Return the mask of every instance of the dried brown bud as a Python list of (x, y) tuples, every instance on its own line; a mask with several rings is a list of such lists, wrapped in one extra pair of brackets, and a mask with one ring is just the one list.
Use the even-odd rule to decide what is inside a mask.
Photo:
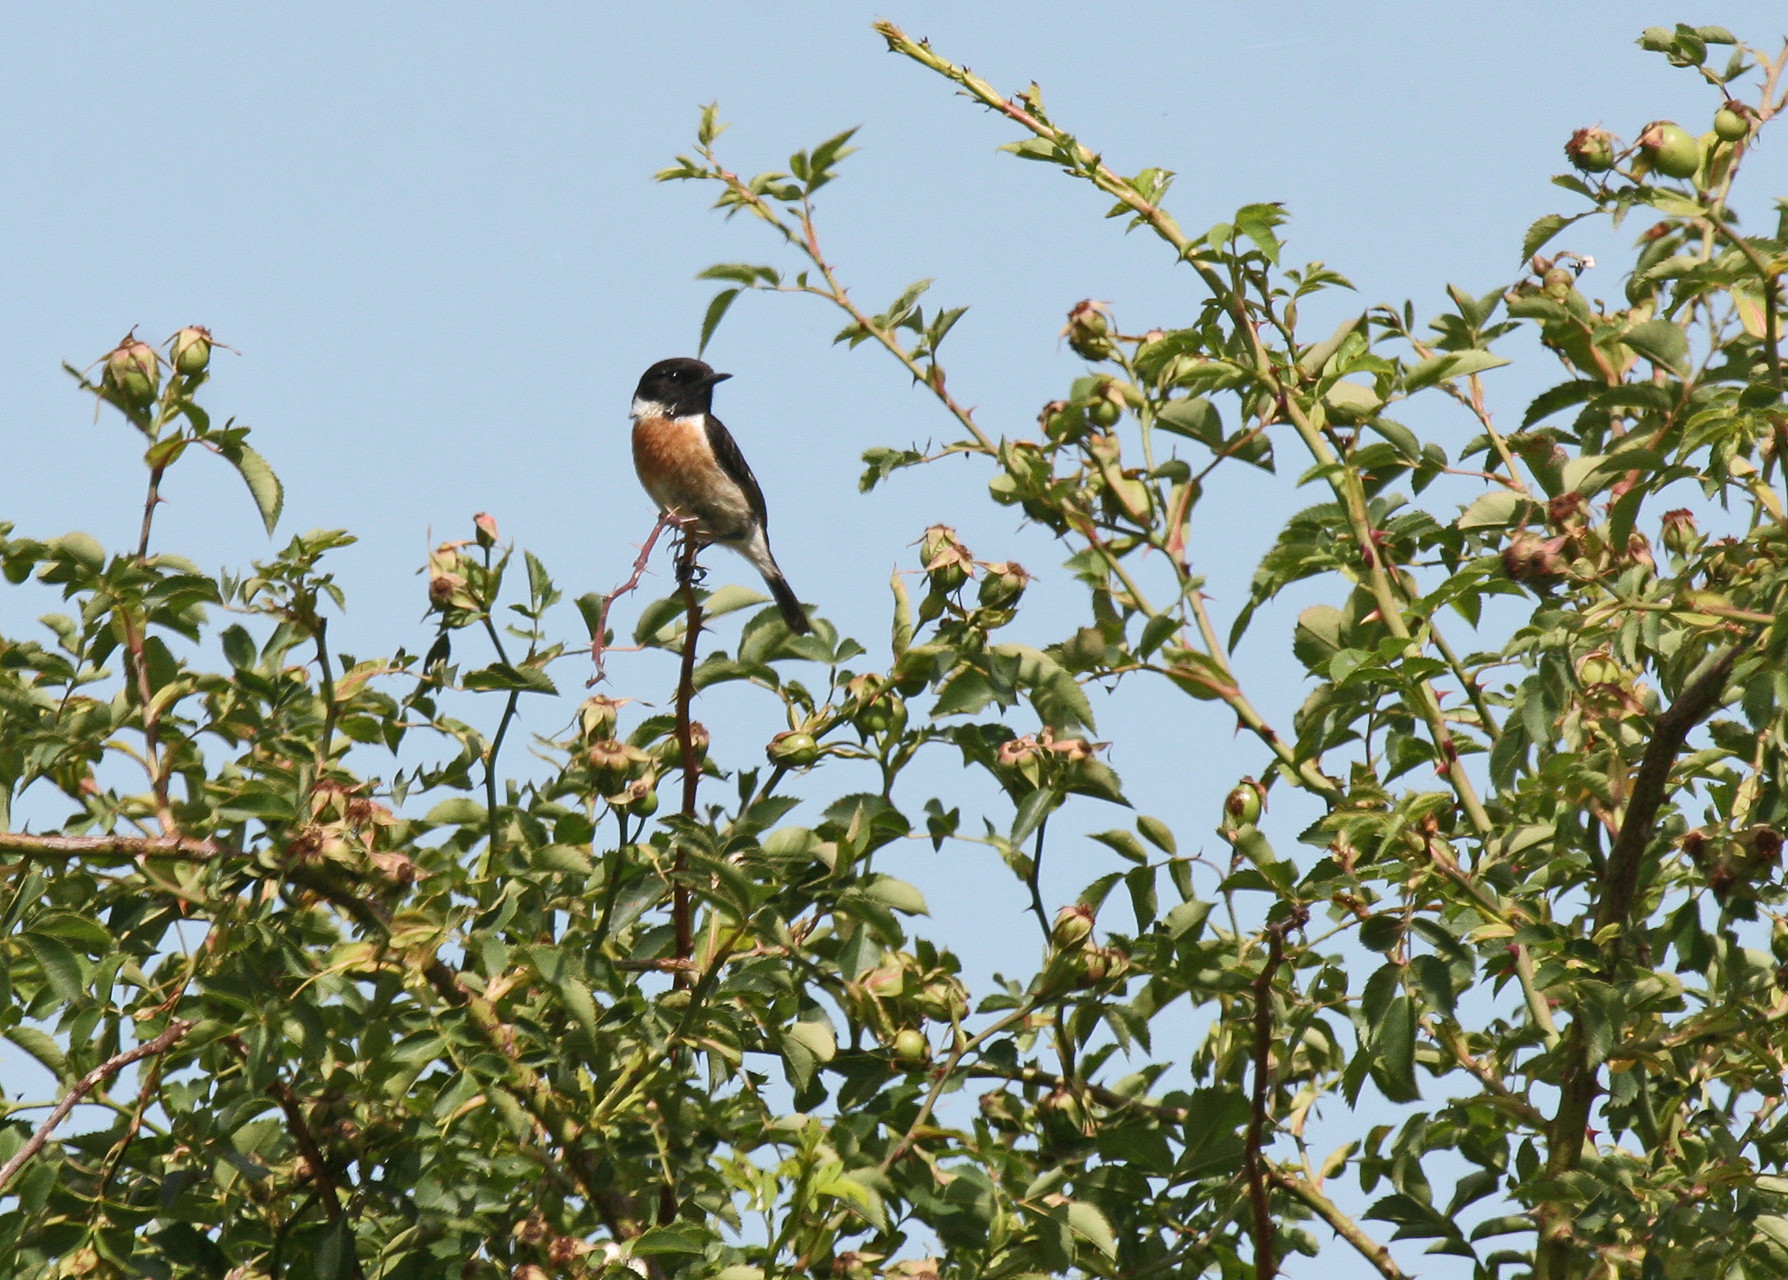
[(1564, 149), (1571, 164), (1582, 172), (1594, 173), (1607, 171), (1614, 164), (1614, 140), (1611, 134), (1597, 125), (1576, 130), (1566, 144)]
[(112, 397), (126, 406), (140, 410), (153, 401), (160, 384), (160, 358), (153, 348), (135, 337), (134, 333), (125, 337), (115, 349), (107, 355), (102, 376), (102, 387), (111, 393)]
[(985, 565), (986, 572), (979, 589), (979, 599), (981, 604), (990, 608), (1009, 608), (1016, 604), (1032, 578), (1017, 562), (995, 562)]
[(929, 527), (925, 532), (922, 543), (921, 560), (933, 588), (945, 593), (955, 591), (968, 579), (973, 565), (973, 556), (956, 536), (955, 530), (941, 524)]
[(1094, 910), (1083, 904), (1073, 904), (1062, 908), (1058, 911), (1050, 934), (1055, 947), (1065, 950), (1084, 946), (1092, 935), (1095, 918)]
[(1077, 303), (1068, 314), (1067, 323), (1062, 333), (1075, 353), (1088, 360), (1101, 361), (1110, 357), (1115, 349), (1110, 339), (1110, 319), (1107, 304), (1088, 299)]

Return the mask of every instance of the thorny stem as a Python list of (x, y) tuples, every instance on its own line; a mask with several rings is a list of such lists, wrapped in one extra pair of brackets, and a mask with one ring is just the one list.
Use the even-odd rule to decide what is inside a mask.
[(1269, 1180), (1301, 1201), (1321, 1217), (1387, 1280), (1410, 1280), (1407, 1274), (1399, 1268), (1386, 1247), (1366, 1234), (1353, 1219), (1346, 1214), (1308, 1179), (1289, 1173), (1276, 1166), (1269, 1166), (1267, 1172)]
[(637, 589), (647, 568), (651, 553), (659, 536), (668, 528), (677, 528), (677, 519), (668, 513), (661, 513), (649, 535), (641, 545), (629, 578), (601, 598), (591, 640), (591, 654), (595, 672), (586, 685), (593, 686), (605, 679), (605, 657), (607, 646), (607, 617), (613, 602), (619, 597)]
[(1267, 1188), (1268, 1168), (1262, 1152), (1271, 1094), (1271, 1061), (1274, 1021), (1271, 981), (1284, 959), (1284, 940), (1287, 932), (1302, 925), (1309, 916), (1300, 905), (1290, 917), (1266, 928), (1269, 952), (1261, 970), (1252, 982), (1254, 1039), (1250, 1116), (1245, 1139), (1244, 1165), (1253, 1211), (1256, 1280), (1272, 1280), (1277, 1275), (1275, 1229)]
[(113, 856), (136, 858), (167, 858), (193, 862), (207, 861), (236, 852), (208, 838), (181, 836), (129, 836), (109, 835), (87, 836), (45, 835), (16, 832), (0, 832), (0, 853), (19, 855), (28, 858), (53, 859)]
[(140, 565), (147, 560), (154, 510), (161, 500), (158, 493), (159, 485), (166, 468), (166, 464), (160, 464), (152, 467), (144, 506), (144, 510), (136, 558)]
[[(1346, 513), (1384, 624), (1395, 638), (1413, 643), (1394, 585), (1373, 542), (1369, 513), (1357, 471), (1339, 461), (1320, 431), (1283, 384), (1240, 289), (1225, 282), (1212, 265), (1200, 256), (1200, 243), (1187, 236), (1167, 212), (1141, 194), (1130, 181), (1117, 174), (1078, 141), (1019, 104), (1009, 100), (986, 81), (934, 53), (926, 43), (914, 41), (892, 23), (883, 21), (872, 24), (894, 50), (961, 86), (966, 94), (1057, 146), (1072, 171), (1132, 209), (1196, 271), (1214, 297), (1230, 312), (1239, 333), (1248, 340), (1253, 356), (1253, 373), (1265, 390), (1276, 395), (1280, 407), (1306, 445)], [(1480, 836), (1490, 835), (1494, 828), (1452, 740), (1431, 684), (1424, 680), (1416, 684), (1417, 709), (1429, 728), (1444, 771), (1465, 813)]]
[(91, 1070), (71, 1087), (54, 1109), (19, 1150), (0, 1168), (0, 1192), (5, 1189), (23, 1165), (41, 1150), (53, 1132), (75, 1107), (92, 1091), (125, 1067), (142, 1059), (163, 1053), (184, 1036), (196, 1024), (176, 1018), (156, 1037), (132, 1049), (115, 1055)]
[(958, 1023), (952, 1025), (953, 1048), (945, 1064), (935, 1071), (933, 1084), (915, 1117), (900, 1140), (889, 1151), (879, 1165), (879, 1171), (884, 1174), (913, 1147), (919, 1131), (929, 1120), (940, 1096), (955, 1074), (964, 1057), (975, 1051), (986, 1041), (1028, 1018), (1032, 1008), (1028, 998), (1023, 1004), (974, 1036), (963, 1039)]
[[(686, 607), (686, 622), (683, 639), (676, 707), (676, 729), (683, 780), (682, 814), (692, 820), (696, 817), (700, 770), (694, 743), (690, 706), (694, 693), (694, 672), (698, 638), (702, 623), (701, 601), (695, 586), (700, 542), (686, 532), (678, 560), (677, 573)], [(672, 915), (677, 959), (688, 960), (693, 952), (689, 889), (682, 879), (687, 866), (687, 851), (679, 844), (674, 860)], [(689, 984), (687, 973), (679, 973), (673, 982), (676, 989), (686, 989)]]
[(326, 642), (326, 619), (315, 617), (314, 626), (320, 689), (324, 704), (324, 722), (318, 750), (318, 768), (322, 769), (327, 767), (331, 758), (331, 751), (337, 715), (334, 679)]
[(1038, 824), (1029, 874), (1026, 878), (1031, 900), (1031, 909), (1037, 918), (1047, 944), (1052, 937), (1051, 924), (1041, 896), (1040, 885), (1042, 858), (1049, 815), (1046, 812)]
[[(487, 859), (494, 859), (500, 848), (500, 821), (497, 790), (497, 776), (498, 758), (508, 730), (517, 712), (520, 690), (511, 688), (494, 737), (484, 756), (487, 821)], [(499, 633), (490, 614), (496, 600), (482, 601), (481, 621), (501, 663), (507, 668), (511, 666)], [(487, 575), (490, 568), (491, 549), (485, 546), (483, 553)]]

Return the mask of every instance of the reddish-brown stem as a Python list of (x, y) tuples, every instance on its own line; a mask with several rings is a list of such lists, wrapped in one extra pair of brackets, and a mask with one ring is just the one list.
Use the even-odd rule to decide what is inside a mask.
[(1262, 1152), (1271, 1092), (1271, 1056), (1274, 1021), (1271, 981), (1284, 959), (1284, 934), (1307, 921), (1307, 913), (1301, 906), (1288, 918), (1265, 929), (1269, 951), (1260, 973), (1253, 981), (1254, 1066), (1250, 1115), (1246, 1136), (1244, 1165), (1253, 1212), (1255, 1244), (1255, 1269), (1257, 1280), (1272, 1280), (1277, 1275), (1275, 1230), (1268, 1194), (1268, 1171)]
[(628, 579), (602, 598), (591, 641), (591, 653), (596, 672), (587, 684), (592, 686), (605, 679), (604, 661), (606, 649), (607, 621), (609, 610), (617, 598), (636, 589), (641, 581), (658, 538), (666, 528), (676, 527), (676, 520), (670, 514), (661, 514), (648, 536), (641, 546)]
[(68, 1115), (89, 1093), (126, 1066), (138, 1061), (165, 1052), (195, 1024), (174, 1019), (163, 1032), (148, 1042), (113, 1056), (90, 1071), (73, 1085), (51, 1113), (13, 1157), (0, 1167), (0, 1190), (4, 1189), (27, 1161), (44, 1147), (52, 1133)]
[(171, 858), (183, 861), (202, 862), (233, 852), (210, 839), (179, 836), (142, 837), (109, 835), (93, 836), (42, 835), (14, 832), (0, 832), (0, 853), (42, 858), (86, 857), (111, 855), (136, 858), (151, 857)]
[(160, 500), (158, 492), (159, 484), (165, 470), (165, 464), (152, 466), (143, 515), (137, 554), (138, 562), (146, 560), (151, 532), (154, 511)]
[[(686, 607), (686, 623), (683, 640), (676, 708), (676, 730), (683, 780), (682, 814), (687, 818), (694, 819), (701, 773), (694, 740), (690, 706), (693, 697), (696, 645), (702, 622), (701, 604), (695, 585), (700, 542), (686, 534), (679, 553), (677, 573)], [(683, 881), (687, 858), (680, 846), (673, 864), (673, 893), (672, 910), (677, 960), (688, 960), (694, 951), (688, 888)], [(675, 989), (686, 989), (690, 982), (687, 970), (679, 970), (674, 979)]]

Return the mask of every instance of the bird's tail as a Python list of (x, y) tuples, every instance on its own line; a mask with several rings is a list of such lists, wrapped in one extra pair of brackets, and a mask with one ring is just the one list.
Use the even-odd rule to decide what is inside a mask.
[(796, 635), (807, 635), (812, 628), (797, 597), (778, 569), (764, 573), (764, 579), (788, 629)]

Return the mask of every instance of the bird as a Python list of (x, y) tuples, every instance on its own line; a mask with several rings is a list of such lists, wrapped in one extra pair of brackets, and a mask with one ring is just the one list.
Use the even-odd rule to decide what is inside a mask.
[(718, 544), (741, 554), (762, 576), (790, 632), (807, 635), (812, 628), (799, 601), (778, 566), (768, 543), (766, 503), (759, 485), (733, 437), (711, 411), (714, 386), (733, 375), (718, 372), (700, 359), (677, 357), (656, 362), (642, 374), (631, 404), (633, 458), (639, 481), (665, 517), (676, 523), (697, 545)]

